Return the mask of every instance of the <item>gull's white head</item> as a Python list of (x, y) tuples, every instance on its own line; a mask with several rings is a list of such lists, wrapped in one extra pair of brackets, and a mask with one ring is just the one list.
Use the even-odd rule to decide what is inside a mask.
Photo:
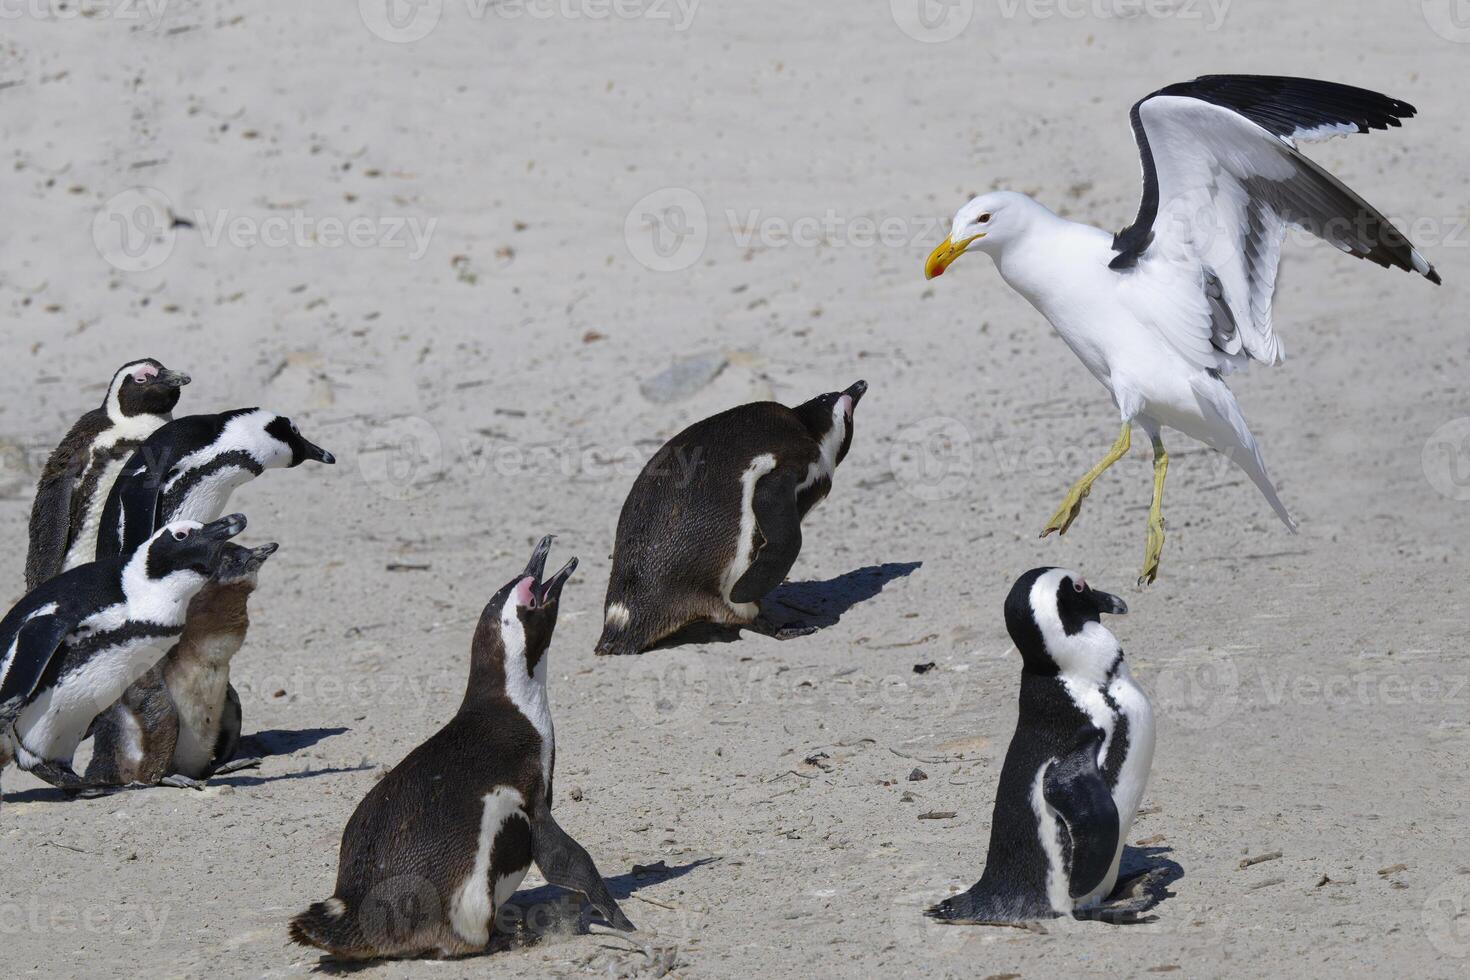
[(926, 279), (932, 279), (942, 274), (953, 261), (970, 249), (977, 249), (994, 255), (1022, 234), (1038, 214), (1047, 213), (1045, 208), (1026, 195), (1010, 191), (996, 191), (976, 197), (959, 209), (953, 220), (949, 236), (929, 256), (925, 265)]

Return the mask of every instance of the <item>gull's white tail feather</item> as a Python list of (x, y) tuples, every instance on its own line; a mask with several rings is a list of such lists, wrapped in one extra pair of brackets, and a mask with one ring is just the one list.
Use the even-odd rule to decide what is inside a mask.
[(1277, 515), (1292, 533), (1296, 533), (1299, 527), (1279, 497), (1270, 478), (1258, 443), (1250, 431), (1233, 394), (1221, 379), (1205, 375), (1191, 380), (1191, 387), (1197, 397), (1206, 426), (1206, 431), (1193, 433), (1229, 458), (1247, 474), (1266, 498)]

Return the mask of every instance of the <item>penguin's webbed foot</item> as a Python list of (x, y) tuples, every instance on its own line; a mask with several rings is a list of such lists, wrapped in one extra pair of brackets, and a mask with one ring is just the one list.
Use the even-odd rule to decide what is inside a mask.
[(751, 630), (779, 641), (796, 638), (813, 634), (819, 631), (820, 627), (796, 621), (785, 623), (776, 623), (761, 614), (746, 627)]
[(184, 789), (192, 789), (198, 791), (205, 790), (206, 782), (175, 773), (162, 778), (158, 785)]
[(247, 769), (258, 768), (262, 765), (262, 758), (258, 757), (232, 759), (221, 764), (212, 771), (211, 776), (225, 775)]
[(65, 790), (75, 791), (110, 788), (102, 784), (96, 783), (76, 774), (68, 764), (43, 760), (38, 762), (28, 770), (52, 786)]
[(1159, 892), (1169, 879), (1168, 869), (1154, 868), (1120, 883), (1109, 898), (1096, 906), (1074, 913), (1076, 918), (1101, 921), (1116, 924), (1131, 924), (1151, 920), (1139, 918), (1158, 905), (1162, 897)]

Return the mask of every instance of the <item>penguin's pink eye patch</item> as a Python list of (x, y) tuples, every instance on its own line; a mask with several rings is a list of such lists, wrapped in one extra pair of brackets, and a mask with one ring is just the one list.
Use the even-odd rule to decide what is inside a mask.
[(851, 396), (844, 394), (839, 398), (838, 405), (843, 413), (844, 417), (851, 419), (854, 412), (854, 404)]
[(1074, 590), (1078, 593), (1081, 593), (1085, 591), (1087, 587), (1085, 581), (1080, 577), (1074, 580), (1073, 585)]
[(519, 607), (534, 607), (536, 600), (534, 589), (534, 579), (530, 576), (525, 576), (517, 582), (512, 593), (512, 602)]
[(158, 370), (154, 365), (142, 365), (135, 370), (132, 375), (133, 380), (138, 384), (142, 384), (157, 376)]

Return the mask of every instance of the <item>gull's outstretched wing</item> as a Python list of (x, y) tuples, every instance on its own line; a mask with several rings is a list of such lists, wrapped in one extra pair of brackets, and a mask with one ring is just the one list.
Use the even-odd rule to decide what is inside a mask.
[[(1281, 244), (1289, 227), (1301, 228), (1347, 253), (1385, 266), (1416, 272), (1439, 284), (1437, 272), (1385, 216), (1298, 150), (1296, 142), (1396, 126), (1416, 113), (1412, 105), (1366, 90), (1328, 82), (1282, 77), (1220, 75), (1169, 86), (1137, 102), (1130, 118), (1143, 160), (1144, 195), (1136, 221), (1115, 235), (1111, 267), (1137, 283), (1120, 285), (1123, 299), (1187, 356), (1204, 367), (1228, 370), (1251, 358), (1272, 364), (1282, 360), (1282, 346), (1272, 330), (1271, 309)], [(1166, 284), (1176, 298), (1161, 306), (1156, 290)]]

